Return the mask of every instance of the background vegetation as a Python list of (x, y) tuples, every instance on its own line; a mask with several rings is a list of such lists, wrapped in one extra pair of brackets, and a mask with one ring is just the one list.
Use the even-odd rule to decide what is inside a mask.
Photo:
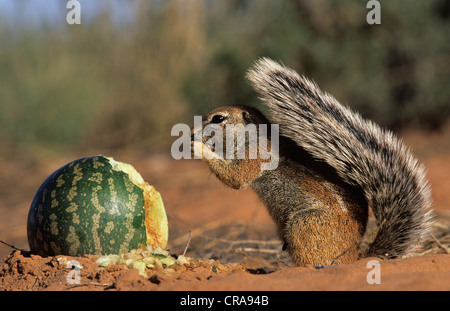
[[(368, 25), (366, 21), (366, 1), (357, 0), (335, 1), (260, 0), (256, 1), (231, 0), (223, 1), (196, 0), (188, 1), (173, 0), (155, 1), (128, 1), (133, 18), (123, 21), (106, 6), (90, 19), (82, 17), (82, 25), (55, 24), (47, 21), (31, 25), (2, 22), (5, 13), (0, 11), (0, 142), (51, 149), (55, 151), (132, 148), (145, 152), (166, 150), (173, 140), (169, 131), (175, 123), (193, 123), (193, 114), (203, 114), (214, 106), (255, 104), (258, 98), (245, 81), (245, 72), (255, 59), (263, 55), (278, 60), (317, 81), (320, 86), (342, 102), (360, 111), (362, 115), (394, 130), (415, 127), (436, 130), (449, 120), (450, 112), (450, 19), (450, 6), (447, 0), (381, 1), (381, 25)], [(67, 12), (64, 2), (63, 15)]]

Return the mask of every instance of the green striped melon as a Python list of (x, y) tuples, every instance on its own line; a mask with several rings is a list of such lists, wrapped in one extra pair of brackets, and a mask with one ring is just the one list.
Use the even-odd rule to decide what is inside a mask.
[(96, 156), (78, 159), (58, 169), (45, 180), (36, 193), (29, 211), (27, 225), (27, 235), (31, 252), (43, 256), (59, 255), (80, 256), (84, 254), (110, 254), (125, 253), (144, 245), (165, 248), (168, 240), (168, 224), (162, 198), (155, 188), (144, 181), (139, 173), (129, 164), (118, 162), (112, 158), (101, 156)]

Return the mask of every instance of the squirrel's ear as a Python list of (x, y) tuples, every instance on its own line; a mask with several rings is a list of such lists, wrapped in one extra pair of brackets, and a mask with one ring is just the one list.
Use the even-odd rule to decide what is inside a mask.
[(251, 117), (250, 113), (248, 111), (244, 111), (243, 110), (242, 115), (243, 120), (244, 120), (248, 123), (253, 123)]

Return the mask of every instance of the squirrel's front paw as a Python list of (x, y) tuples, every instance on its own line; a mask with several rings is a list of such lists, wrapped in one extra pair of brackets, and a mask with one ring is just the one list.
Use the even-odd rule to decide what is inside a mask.
[(201, 159), (202, 157), (202, 153), (203, 143), (200, 141), (191, 141), (191, 155), (193, 159)]
[(202, 158), (211, 159), (222, 159), (221, 157), (214, 152), (206, 145), (203, 142), (199, 141), (191, 141), (191, 154), (194, 159), (204, 159)]

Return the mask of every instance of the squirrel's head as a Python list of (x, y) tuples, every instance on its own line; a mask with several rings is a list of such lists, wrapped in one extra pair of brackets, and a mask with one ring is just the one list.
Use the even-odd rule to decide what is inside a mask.
[[(228, 106), (215, 109), (203, 117), (201, 124), (195, 124), (191, 131), (192, 149), (195, 158), (200, 158), (207, 163), (216, 176), (226, 184), (234, 188), (240, 188), (246, 185), (261, 174), (264, 169), (264, 163), (272, 161), (270, 153), (270, 141), (271, 130), (269, 129), (270, 123), (260, 111), (255, 108), (238, 106)], [(264, 142), (264, 148), (259, 147)]]
[(255, 124), (257, 125), (262, 124), (269, 124), (269, 122), (263, 114), (257, 109), (252, 107), (240, 106), (226, 106), (224, 107), (220, 107), (213, 110), (203, 117), (203, 124), (219, 124), (223, 125), (230, 124), (244, 124), (242, 125)]
[[(191, 131), (191, 141), (200, 141), (205, 144), (214, 152), (218, 153), (220, 157), (222, 152), (224, 157), (231, 159), (232, 155), (238, 158), (240, 150), (236, 147), (243, 145), (255, 144), (254, 148), (258, 142), (258, 137), (260, 133), (259, 125), (269, 125), (269, 121), (265, 117), (258, 109), (250, 107), (238, 106), (226, 106), (217, 108), (202, 117), (202, 124), (195, 124)], [(265, 138), (270, 139), (270, 132), (266, 133)]]

